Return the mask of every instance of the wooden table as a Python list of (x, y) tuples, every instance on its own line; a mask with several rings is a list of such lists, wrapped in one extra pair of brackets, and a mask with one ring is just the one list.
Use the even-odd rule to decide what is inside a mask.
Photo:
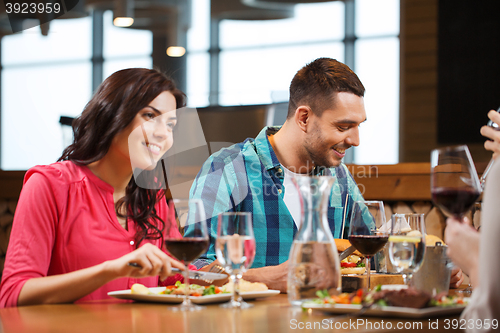
[[(173, 312), (168, 310), (172, 305), (153, 303), (126, 303), (116, 300), (77, 304), (27, 306), (23, 307), (0, 309), (0, 332), (11, 333), (31, 332), (42, 333), (48, 332), (121, 333), (189, 332), (198, 333), (210, 332), (225, 333), (237, 333), (254, 332), (261, 333), (300, 332), (319, 332), (332, 331), (331, 326), (337, 332), (395, 332), (398, 324), (417, 332), (451, 332), (451, 329), (445, 330), (445, 319), (457, 319), (459, 316), (415, 320), (396, 318), (353, 317), (330, 322), (335, 316), (313, 311), (305, 311), (290, 306), (285, 293), (268, 298), (252, 301), (254, 308), (239, 311), (223, 309), (216, 304), (209, 305), (202, 311), (186, 313)], [(439, 325), (439, 329), (428, 328), (430, 323)]]

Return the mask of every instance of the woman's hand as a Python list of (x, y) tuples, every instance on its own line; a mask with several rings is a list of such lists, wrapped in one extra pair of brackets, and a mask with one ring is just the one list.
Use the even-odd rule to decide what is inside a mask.
[(468, 275), (473, 285), (476, 281), (479, 256), (479, 234), (471, 225), (469, 219), (465, 218), (463, 224), (458, 220), (451, 217), (447, 219), (447, 226), (445, 230), (445, 239), (448, 246), (447, 253), (448, 257)]
[[(120, 277), (133, 277), (138, 278), (152, 276), (159, 276), (161, 281), (165, 280), (170, 275), (172, 275), (171, 269), (173, 266), (182, 270), (186, 268), (184, 265), (170, 257), (156, 246), (146, 242), (146, 244), (132, 252), (117, 259), (108, 261), (105, 264), (107, 270), (117, 278)], [(129, 263), (135, 263), (141, 267), (130, 266)]]
[[(493, 152), (493, 159), (500, 155), (500, 131), (494, 129), (494, 128), (485, 125), (481, 128), (480, 133), (484, 136), (490, 139), (490, 140), (485, 141), (484, 145), (485, 149), (489, 150)], [(492, 109), (488, 114), (488, 118), (494, 122), (500, 125), (500, 114)]]
[(459, 267), (455, 266), (452, 269), (451, 273), (450, 282), (450, 288), (452, 288), (456, 289), (460, 287), (464, 280), (464, 276), (462, 271)]

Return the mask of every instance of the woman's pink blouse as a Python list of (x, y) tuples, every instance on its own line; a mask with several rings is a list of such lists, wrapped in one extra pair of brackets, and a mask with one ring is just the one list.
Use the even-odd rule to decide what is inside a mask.
[[(26, 173), (23, 187), (16, 210), (0, 288), (0, 307), (16, 306), (19, 294), (24, 284), (28, 279), (66, 273), (93, 266), (108, 260), (116, 259), (136, 249), (135, 240), (136, 226), (134, 221), (128, 220), (128, 231), (119, 224), (115, 212), (112, 187), (92, 173), (86, 166), (80, 166), (68, 161), (43, 166), (36, 166)], [(107, 293), (111, 291), (130, 289), (134, 283), (140, 283), (152, 288), (159, 285), (158, 277), (147, 278), (119, 278), (108, 283), (78, 301), (84, 301), (110, 298)], [(156, 208), (157, 213), (166, 224), (166, 235), (180, 235), (177, 226), (168, 220), (168, 207), (164, 199), (159, 201)], [(182, 279), (180, 275), (169, 277), (163, 284), (170, 284)], [(161, 248), (160, 240), (144, 240), (141, 245), (149, 242)]]

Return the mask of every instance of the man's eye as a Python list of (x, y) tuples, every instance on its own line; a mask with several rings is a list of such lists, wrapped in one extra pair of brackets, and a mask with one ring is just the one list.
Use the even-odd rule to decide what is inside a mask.
[(339, 131), (343, 132), (349, 130), (349, 127), (342, 126), (338, 126)]

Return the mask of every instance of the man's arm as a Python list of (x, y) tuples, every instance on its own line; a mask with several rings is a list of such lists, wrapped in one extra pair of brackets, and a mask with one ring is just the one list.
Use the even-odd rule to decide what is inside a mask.
[(280, 290), (281, 293), (286, 293), (287, 291), (288, 262), (288, 260), (280, 265), (274, 266), (270, 266), (252, 269), (248, 270), (243, 276), (243, 280), (244, 279), (251, 282), (261, 282), (267, 285), (271, 289), (276, 290)]

